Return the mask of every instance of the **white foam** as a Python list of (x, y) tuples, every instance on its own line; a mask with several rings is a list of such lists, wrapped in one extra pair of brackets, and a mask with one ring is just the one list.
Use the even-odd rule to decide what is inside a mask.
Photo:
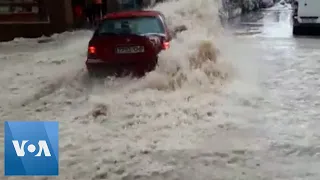
[[(236, 105), (227, 97), (234, 94), (240, 98), (252, 97), (252, 93), (247, 93), (247, 87), (251, 88), (253, 92), (260, 93), (256, 88), (257, 76), (254, 61), (244, 52), (246, 48), (240, 45), (238, 41), (232, 37), (225, 37), (219, 18), (219, 10), (221, 3), (217, 0), (176, 0), (157, 5), (154, 9), (162, 11), (166, 16), (171, 28), (177, 25), (187, 25), (187, 30), (178, 35), (176, 39), (172, 41), (170, 49), (160, 54), (159, 67), (142, 79), (118, 78), (106, 79), (105, 83), (97, 82), (87, 83), (83, 70), (85, 49), (91, 34), (81, 34), (65, 42), (61, 36), (53, 37), (58, 39), (56, 44), (46, 45), (43, 51), (36, 54), (30, 62), (10, 66), (11, 70), (2, 73), (8, 75), (0, 81), (9, 83), (8, 78), (21, 70), (24, 76), (14, 77), (11, 83), (20, 84), (14, 110), (7, 108), (2, 115), (7, 118), (18, 117), (32, 119), (58, 119), (61, 123), (60, 149), (60, 165), (61, 173), (58, 179), (74, 178), (80, 180), (86, 180), (107, 172), (109, 179), (115, 179), (137, 173), (149, 173), (153, 171), (168, 171), (168, 166), (160, 162), (150, 161), (140, 151), (146, 151), (156, 152), (160, 150), (172, 151), (193, 149), (202, 147), (204, 140), (213, 134), (219, 124), (232, 123), (242, 125), (246, 123), (246, 117), (238, 119), (230, 119), (226, 114), (236, 114), (242, 111), (251, 112), (247, 108)], [(53, 63), (53, 59), (65, 59), (65, 64), (58, 66)], [(119, 174), (118, 168), (124, 168), (123, 172)], [(21, 107), (19, 103), (26, 103), (26, 107)], [(26, 41), (20, 41), (22, 47)], [(136, 162), (139, 165), (129, 165)], [(9, 95), (9, 90), (4, 91)], [(41, 61), (43, 65), (37, 65)], [(28, 50), (32, 52), (36, 49)], [(14, 112), (9, 113), (9, 109)], [(138, 166), (142, 169), (137, 170)]]

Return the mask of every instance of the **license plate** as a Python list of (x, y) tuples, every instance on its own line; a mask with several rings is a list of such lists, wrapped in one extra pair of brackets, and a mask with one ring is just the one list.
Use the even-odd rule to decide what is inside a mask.
[(315, 23), (316, 21), (316, 19), (310, 18), (304, 18), (306, 19), (302, 19), (302, 23)]
[(116, 49), (116, 53), (119, 54), (126, 54), (139, 53), (143, 53), (144, 51), (144, 47), (142, 46), (131, 46), (129, 47), (117, 47)]
[(100, 59), (87, 59), (87, 62), (90, 63), (102, 63), (104, 62)]

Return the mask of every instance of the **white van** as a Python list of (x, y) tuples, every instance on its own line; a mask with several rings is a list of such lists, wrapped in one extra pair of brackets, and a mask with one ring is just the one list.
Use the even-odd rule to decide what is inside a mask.
[(294, 0), (292, 4), (293, 14), (293, 34), (296, 35), (301, 34), (301, 29), (304, 28), (310, 28), (318, 26), (320, 27), (320, 0)]

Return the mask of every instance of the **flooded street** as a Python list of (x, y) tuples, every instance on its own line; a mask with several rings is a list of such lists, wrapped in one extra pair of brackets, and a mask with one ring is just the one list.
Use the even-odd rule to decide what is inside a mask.
[[(88, 81), (84, 68), (85, 53), (92, 31), (78, 31), (54, 36), (55, 40), (46, 44), (38, 44), (36, 40), (21, 40), (0, 44), (0, 83), (1, 93), (0, 116), (6, 120), (56, 120), (60, 122), (60, 175), (56, 177), (24, 177), (23, 179), (59, 179), (96, 180), (100, 179), (123, 180), (300, 180), (320, 180), (320, 133), (318, 129), (320, 113), (320, 39), (313, 37), (293, 37), (290, 21), (291, 11), (289, 6), (277, 5), (269, 9), (248, 14), (231, 21), (221, 34), (218, 20), (217, 11), (210, 0), (194, 1), (186, 0), (161, 4), (155, 9), (163, 11), (173, 25), (184, 24), (190, 29), (173, 41), (169, 50), (160, 55), (159, 67), (142, 79), (124, 78), (107, 78), (104, 82)], [(0, 177), (0, 179), (22, 179), (18, 177)], [(0, 173), (3, 174), (3, 168), (0, 162)], [(4, 151), (0, 150), (1, 158)]]
[(242, 41), (254, 46), (260, 53), (260, 60), (264, 65), (265, 79), (261, 82), (267, 91), (265, 95), (268, 100), (263, 103), (259, 121), (261, 130), (269, 144), (265, 149), (260, 152), (266, 156), (260, 167), (256, 168), (257, 172), (262, 172), (257, 169), (263, 169), (265, 179), (319, 179), (320, 176), (318, 171), (320, 146), (318, 126), (320, 114), (320, 77), (319, 73), (320, 67), (320, 54), (318, 51), (320, 45), (318, 37), (292, 37), (291, 14), (290, 9), (281, 5), (275, 7), (257, 13), (253, 13), (234, 20), (236, 33)]

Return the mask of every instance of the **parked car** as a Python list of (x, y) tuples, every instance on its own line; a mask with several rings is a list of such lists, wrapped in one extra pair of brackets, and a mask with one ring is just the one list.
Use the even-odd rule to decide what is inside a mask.
[(302, 0), (304, 1), (299, 0), (295, 0), (292, 2), (293, 16), (293, 33), (294, 35), (298, 35), (300, 34), (305, 30), (311, 31), (312, 29), (313, 28), (320, 27), (320, 1), (318, 0)]
[(152, 70), (156, 67), (158, 59), (158, 54), (162, 51), (170, 48), (170, 42), (174, 36), (174, 32), (169, 30), (167, 25), (165, 16), (161, 12), (155, 11), (136, 10), (134, 11), (118, 12), (109, 14), (105, 16), (95, 31), (88, 45), (88, 49), (86, 65), (89, 75), (95, 75), (110, 71), (115, 73), (132, 72), (141, 74)]

